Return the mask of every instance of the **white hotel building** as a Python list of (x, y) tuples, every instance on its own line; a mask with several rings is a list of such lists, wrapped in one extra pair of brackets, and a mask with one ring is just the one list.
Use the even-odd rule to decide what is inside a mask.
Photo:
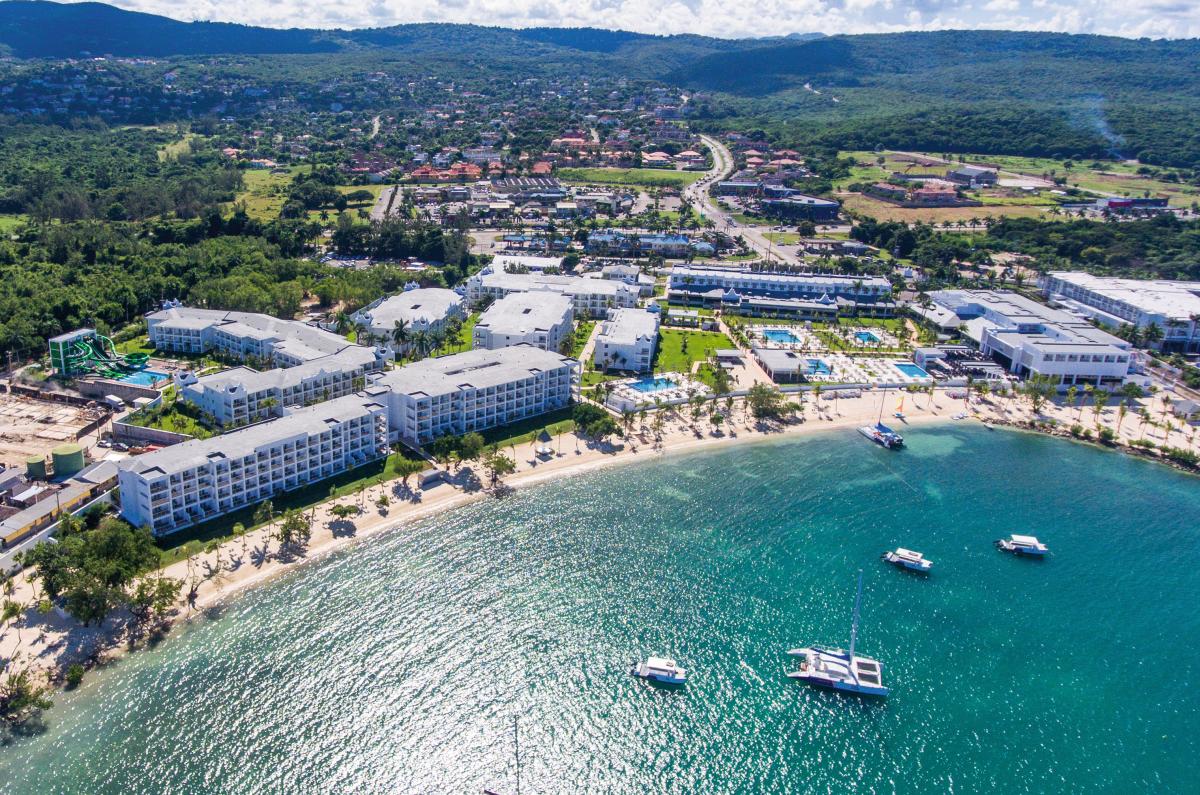
[(1162, 341), (1154, 345), (1165, 351), (1200, 352), (1200, 282), (1157, 280), (1142, 280), (1102, 277), (1080, 272), (1051, 272), (1042, 279), (1041, 287), (1049, 300), (1072, 311), (1095, 319), (1108, 326), (1117, 327), (1128, 324), (1144, 329), (1153, 324), (1163, 332)]
[(1077, 384), (1089, 384), (1113, 388), (1121, 385), (1128, 374), (1132, 356), (1129, 343), (1100, 330), (1078, 316), (1043, 305), (1012, 292), (984, 290), (946, 290), (928, 293), (933, 305), (927, 309), (913, 304), (911, 309), (945, 331), (960, 330), (979, 346), (980, 351), (1004, 364), (1011, 372), (1023, 377), (1042, 376), (1054, 379), (1063, 388)]
[(392, 438), (416, 445), (425, 444), (442, 435), (480, 431), (567, 407), (578, 392), (580, 362), (556, 353), (524, 345), (488, 351), (484, 349), (420, 361), (376, 377), (367, 392), (388, 405)]
[(352, 320), (357, 324), (365, 327), (391, 351), (396, 350), (393, 335), (397, 322), (404, 323), (410, 335), (420, 332), (433, 333), (444, 332), (451, 318), (465, 319), (464, 298), (453, 290), (441, 288), (415, 288), (377, 300), (352, 315)]
[(388, 454), (388, 413), (384, 403), (356, 394), (290, 412), (282, 418), (205, 440), (193, 440), (118, 462), (122, 516), (136, 526), (148, 526), (157, 537), (357, 467)]
[(473, 306), (487, 299), (498, 299), (513, 293), (538, 292), (551, 292), (567, 296), (572, 300), (576, 317), (606, 318), (609, 308), (636, 307), (639, 296), (638, 288), (618, 281), (536, 273), (522, 274), (495, 272), (489, 267), (473, 275), (467, 282), (467, 299)]
[(482, 313), (473, 329), (473, 347), (491, 350), (523, 344), (555, 352), (560, 350), (564, 339), (568, 338), (573, 329), (574, 305), (572, 299), (561, 294), (538, 291), (530, 293), (512, 293), (494, 302)]
[(261, 372), (245, 367), (235, 368), (199, 378), (189, 374), (177, 378), (182, 398), (208, 413), (222, 426), (245, 424), (281, 415), (285, 407), (301, 407), (340, 397), (362, 389), (365, 384), (364, 376), (377, 367), (374, 350), (359, 346), (348, 346), (338, 354), (313, 360), (293, 367), (279, 368)]
[(598, 368), (630, 371), (641, 373), (651, 371), (659, 333), (659, 314), (641, 309), (619, 309), (614, 312), (609, 320), (603, 322), (596, 340), (593, 360)]

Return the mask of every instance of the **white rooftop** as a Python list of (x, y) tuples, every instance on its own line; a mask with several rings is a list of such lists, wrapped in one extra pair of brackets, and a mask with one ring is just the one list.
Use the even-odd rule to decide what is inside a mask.
[(657, 314), (638, 308), (623, 308), (615, 311), (604, 324), (598, 340), (604, 340), (612, 344), (623, 345), (635, 345), (639, 339), (656, 339), (660, 320)]
[(561, 294), (547, 294), (543, 292), (528, 293), (512, 293), (495, 301), (482, 314), (474, 327), (486, 329), (494, 333), (512, 335), (548, 330), (557, 325), (569, 321), (573, 314), (573, 304), (570, 298)]
[(1050, 272), (1047, 277), (1066, 282), (1098, 294), (1116, 302), (1124, 303), (1143, 312), (1186, 322), (1194, 315), (1200, 315), (1200, 281), (1143, 280), (1096, 276), (1081, 272)]
[(479, 389), (505, 384), (568, 366), (574, 367), (578, 364), (576, 360), (528, 345), (524, 344), (493, 350), (481, 349), (442, 357), (425, 359), (394, 370), (379, 377), (374, 383), (400, 394), (433, 396), (453, 393), (466, 389)]
[(393, 328), (398, 320), (409, 324), (431, 324), (446, 319), (452, 309), (461, 306), (463, 298), (453, 290), (441, 288), (421, 288), (403, 292), (383, 299), (375, 306), (361, 312), (372, 328), (389, 330)]

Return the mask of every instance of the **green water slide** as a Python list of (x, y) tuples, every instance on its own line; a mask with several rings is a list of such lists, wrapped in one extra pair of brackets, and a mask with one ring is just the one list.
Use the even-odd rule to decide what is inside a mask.
[(112, 340), (102, 335), (97, 335), (93, 338), (76, 341), (68, 352), (67, 359), (72, 372), (93, 372), (108, 378), (121, 378), (131, 371), (143, 368), (148, 360), (148, 353), (135, 353), (122, 356), (118, 354)]

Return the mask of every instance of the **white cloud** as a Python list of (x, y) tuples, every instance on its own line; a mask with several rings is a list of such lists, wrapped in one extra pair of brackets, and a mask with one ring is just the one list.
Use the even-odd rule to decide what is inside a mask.
[(518, 27), (545, 26), (579, 27), (586, 26), (662, 34), (695, 33), (726, 38), (780, 35), (795, 32), (855, 33), (956, 28), (1000, 28), (1159, 37), (1200, 37), (1200, 3), (1190, 0), (1136, 0), (1118, 4), (1105, 0), (988, 0), (977, 5), (954, 0), (659, 0), (344, 0), (335, 4), (319, 4), (304, 0), (243, 0), (239, 3), (199, 0), (107, 0), (120, 7), (188, 20), (197, 19), (280, 27), (380, 27), (409, 22), (437, 21)]

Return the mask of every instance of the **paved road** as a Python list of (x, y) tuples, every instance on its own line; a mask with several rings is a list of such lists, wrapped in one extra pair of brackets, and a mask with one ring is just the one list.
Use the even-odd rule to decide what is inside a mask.
[[(398, 189), (394, 186), (383, 188), (370, 213), (370, 217), (372, 221), (383, 221), (391, 198), (391, 194)], [(398, 195), (396, 201), (398, 202), (400, 197)]]
[(735, 237), (740, 235), (751, 249), (761, 256), (791, 264), (799, 264), (803, 261), (797, 254), (784, 251), (767, 239), (760, 229), (739, 224), (731, 218), (731, 214), (719, 208), (708, 193), (709, 186), (726, 178), (734, 172), (734, 157), (725, 145), (708, 135), (701, 135), (700, 140), (712, 153), (713, 167), (701, 179), (684, 189), (683, 194), (701, 215), (712, 221), (716, 229)]

